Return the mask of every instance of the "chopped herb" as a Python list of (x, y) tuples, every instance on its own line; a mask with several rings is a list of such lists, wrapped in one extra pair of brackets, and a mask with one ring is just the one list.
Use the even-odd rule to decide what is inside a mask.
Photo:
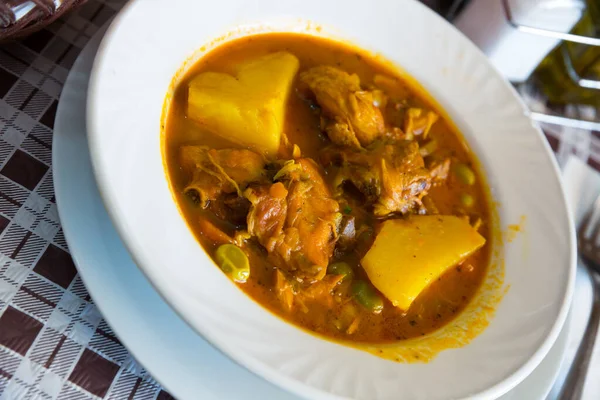
[(350, 206), (346, 205), (345, 204), (343, 211), (346, 214), (350, 214), (352, 212), (352, 208)]

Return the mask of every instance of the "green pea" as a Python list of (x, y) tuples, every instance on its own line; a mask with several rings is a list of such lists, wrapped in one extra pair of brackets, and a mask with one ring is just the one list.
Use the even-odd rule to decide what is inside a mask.
[(248, 258), (244, 252), (238, 246), (231, 244), (223, 244), (217, 248), (215, 255), (215, 259), (218, 264), (225, 274), (229, 276), (233, 280), (240, 283), (245, 283), (250, 275), (250, 267)]
[(467, 185), (473, 185), (476, 179), (475, 174), (471, 168), (463, 163), (459, 163), (454, 166), (454, 172), (457, 178), (463, 183)]
[(438, 146), (438, 144), (437, 140), (433, 139), (426, 143), (425, 145), (421, 146), (419, 150), (422, 157), (425, 157), (430, 155), (437, 150)]
[(370, 284), (362, 280), (358, 280), (353, 283), (352, 288), (352, 293), (356, 301), (362, 306), (371, 312), (375, 314), (379, 314), (383, 309), (384, 305), (382, 297), (380, 296)]
[(332, 275), (342, 275), (344, 276), (343, 280), (350, 279), (354, 276), (354, 272), (351, 266), (344, 262), (335, 262), (337, 263), (330, 264), (327, 269), (327, 273), (331, 274)]
[(469, 194), (465, 193), (461, 193), (460, 198), (461, 204), (466, 207), (469, 208), (473, 206), (475, 201), (473, 197)]

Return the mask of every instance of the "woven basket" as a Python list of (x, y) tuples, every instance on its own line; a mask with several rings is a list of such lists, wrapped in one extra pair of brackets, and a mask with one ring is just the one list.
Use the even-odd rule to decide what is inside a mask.
[(41, 29), (55, 20), (65, 13), (78, 5), (82, 4), (87, 0), (0, 0), (0, 42), (25, 36)]

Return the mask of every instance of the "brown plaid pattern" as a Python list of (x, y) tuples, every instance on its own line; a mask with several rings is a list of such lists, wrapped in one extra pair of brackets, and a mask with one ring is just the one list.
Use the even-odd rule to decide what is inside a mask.
[(96, 31), (120, 9), (125, 0), (89, 0), (74, 12), (60, 19), (46, 28), (22, 40), (0, 45), (0, 399), (65, 399), (172, 399), (126, 350), (103, 319), (87, 292), (71, 259), (58, 217), (52, 181), (51, 152), (54, 119), (61, 90), (70, 69), (80, 52)]

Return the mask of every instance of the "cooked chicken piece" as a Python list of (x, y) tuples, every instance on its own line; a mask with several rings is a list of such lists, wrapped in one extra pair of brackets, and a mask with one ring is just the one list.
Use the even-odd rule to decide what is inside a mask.
[(351, 129), (350, 125), (346, 122), (340, 122), (334, 121), (324, 118), (321, 122), (321, 127), (325, 132), (331, 141), (339, 146), (343, 146), (357, 148), (362, 148), (360, 143)]
[(222, 244), (229, 243), (234, 243), (234, 239), (218, 227), (212, 222), (207, 219), (202, 218), (198, 220), (198, 224), (202, 236), (207, 238), (210, 242), (216, 244), (217, 246)]
[(411, 135), (420, 135), (424, 138), (426, 138), (432, 125), (437, 121), (439, 117), (436, 113), (418, 108), (409, 108), (406, 112), (403, 129), (406, 134)]
[(215, 199), (209, 201), (207, 208), (210, 211), (216, 216), (222, 220), (227, 221), (238, 227), (243, 227), (246, 223), (246, 218), (250, 207), (250, 203), (246, 198), (238, 196), (237, 193), (225, 193), (220, 195)]
[(419, 214), (426, 215), (424, 214), (433, 215), (439, 214), (439, 211), (437, 207), (431, 197), (432, 196), (424, 196), (422, 200), (422, 206), (419, 211)]
[(202, 146), (183, 146), (180, 150), (180, 159), (182, 167), (191, 178), (189, 183), (184, 190), (198, 196), (202, 207), (206, 207), (209, 201), (217, 199), (223, 193), (236, 193), (240, 196), (249, 183), (261, 181), (264, 177), (265, 160), (261, 155), (250, 150), (238, 149), (227, 149), (217, 150)]
[(423, 160), (418, 150), (418, 145), (412, 141), (409, 145), (401, 148), (397, 146), (386, 146), (385, 154), (381, 159), (380, 163), (381, 179), (382, 184), (378, 201), (374, 206), (374, 213), (378, 216), (383, 216), (395, 212), (406, 213), (414, 207), (420, 205), (421, 199), (427, 192), (431, 186), (431, 178), (429, 172), (425, 169)]
[(337, 285), (344, 279), (344, 275), (332, 275), (328, 274), (323, 277), (323, 279), (307, 287), (303, 287), (298, 290), (297, 299), (303, 302), (309, 302), (312, 300), (322, 304), (325, 303), (328, 307), (332, 307), (333, 298), (332, 294)]
[(333, 291), (343, 279), (344, 275), (325, 275), (320, 281), (309, 284), (302, 285), (296, 280), (294, 280), (279, 269), (276, 270), (275, 287), (276, 293), (283, 307), (287, 311), (291, 311), (294, 305), (298, 305), (305, 313), (309, 310), (306, 304), (312, 302), (324, 304), (331, 308), (333, 301)]
[(330, 66), (319, 66), (310, 69), (300, 74), (300, 81), (307, 85), (314, 95), (327, 121), (326, 126), (323, 127), (329, 137), (335, 144), (358, 148), (368, 145), (381, 136), (385, 130), (384, 119), (380, 110), (376, 105), (381, 102), (381, 91), (374, 92), (362, 90), (358, 76)]
[(252, 203), (247, 219), (248, 232), (257, 238), (259, 242), (267, 251), (274, 265), (302, 281), (316, 281), (323, 278), (338, 236), (338, 229), (341, 218), (337, 201), (333, 200), (316, 163), (308, 158), (289, 162), (275, 175), (276, 184), (268, 185), (252, 185), (244, 192), (244, 196)]
[(287, 214), (287, 190), (280, 181), (272, 185), (262, 185), (255, 187), (250, 187), (244, 192), (244, 196), (251, 202), (250, 210), (247, 217), (247, 224), (249, 233), (256, 237), (261, 244), (266, 248), (268, 252), (274, 252), (277, 244), (276, 240), (282, 235)]
[(406, 213), (421, 205), (421, 198), (425, 195), (431, 186), (431, 173), (425, 168), (423, 159), (420, 154), (418, 144), (414, 142), (379, 143), (366, 150), (359, 150), (332, 148), (326, 149), (322, 154), (325, 165), (336, 164), (341, 168), (336, 182), (339, 190), (343, 190), (343, 183), (349, 181), (364, 195), (366, 202), (373, 205), (375, 216), (382, 217), (394, 213)]
[(390, 98), (390, 100), (396, 103), (404, 101), (408, 98), (412, 96), (411, 91), (406, 83), (397, 77), (377, 74), (373, 78), (373, 82), (375, 86), (383, 90)]
[(291, 283), (281, 270), (277, 268), (276, 273), (275, 288), (276, 294), (283, 306), (286, 311), (291, 311), (294, 301), (294, 297), (295, 295), (293, 287)]
[(339, 244), (343, 246), (347, 246), (351, 244), (355, 240), (356, 234), (356, 225), (354, 216), (343, 216), (340, 226), (339, 240)]
[(451, 163), (449, 158), (445, 158), (447, 159), (434, 161), (428, 166), (429, 168), (430, 174), (432, 178), (432, 182), (435, 184), (444, 182), (447, 178), (449, 173)]

